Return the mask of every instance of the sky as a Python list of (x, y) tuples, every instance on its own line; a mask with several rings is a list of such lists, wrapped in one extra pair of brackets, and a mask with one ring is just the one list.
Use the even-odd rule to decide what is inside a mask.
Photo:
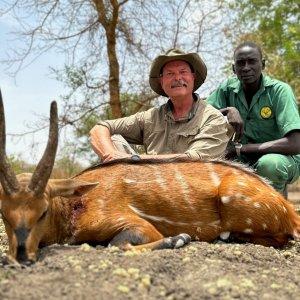
[[(50, 67), (62, 67), (64, 62), (62, 58), (57, 53), (51, 52), (47, 53), (38, 58), (35, 62), (31, 64), (17, 74), (16, 78), (9, 76), (9, 71), (6, 66), (2, 61), (6, 59), (11, 47), (16, 45), (12, 43), (13, 34), (9, 33), (13, 30), (13, 24), (11, 20), (7, 18), (0, 18), (0, 86), (4, 103), (5, 116), (6, 120), (6, 131), (7, 135), (6, 142), (6, 151), (7, 155), (17, 155), (22, 154), (22, 158), (30, 163), (37, 163), (43, 152), (47, 142), (48, 130), (34, 134), (27, 135), (23, 138), (16, 137), (12, 137), (11, 134), (20, 134), (31, 129), (27, 126), (38, 121), (41, 115), (45, 116), (49, 116), (51, 101), (57, 100), (59, 105), (60, 95), (64, 94), (64, 88), (62, 84), (55, 79), (51, 77)], [(33, 140), (38, 141), (40, 145), (36, 151), (32, 151), (31, 147)]]
[[(15, 30), (16, 25), (15, 21), (7, 16), (0, 16), (0, 36), (1, 40), (0, 47), (0, 86), (2, 93), (6, 118), (6, 130), (7, 134), (6, 149), (7, 155), (19, 156), (28, 163), (37, 163), (41, 157), (46, 146), (48, 134), (48, 129), (38, 133), (27, 135), (21, 138), (14, 136), (30, 130), (29, 125), (40, 120), (42, 116), (49, 116), (50, 104), (52, 100), (57, 100), (59, 109), (61, 95), (67, 94), (67, 91), (63, 87), (62, 83), (51, 77), (50, 66), (60, 70), (63, 67), (65, 59), (64, 55), (53, 52), (49, 52), (41, 56), (30, 65), (18, 72), (16, 78), (10, 77), (6, 66), (2, 61), (6, 59), (11, 50), (11, 46), (17, 49), (23, 45), (12, 40), (16, 37), (10, 33)], [(40, 143), (39, 147), (33, 149), (32, 144), (38, 141)], [(200, 92), (202, 96), (207, 96), (207, 90), (206, 93)], [(218, 63), (213, 67), (219, 67), (220, 63)], [(212, 81), (216, 82), (215, 74)], [(209, 72), (214, 69), (209, 66)], [(205, 81), (209, 83), (209, 78)]]

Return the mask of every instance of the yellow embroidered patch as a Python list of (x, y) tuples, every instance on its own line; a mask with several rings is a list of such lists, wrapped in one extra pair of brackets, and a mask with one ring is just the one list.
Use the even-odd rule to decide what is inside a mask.
[(260, 113), (262, 118), (267, 119), (271, 117), (272, 113), (272, 111), (270, 107), (262, 107)]

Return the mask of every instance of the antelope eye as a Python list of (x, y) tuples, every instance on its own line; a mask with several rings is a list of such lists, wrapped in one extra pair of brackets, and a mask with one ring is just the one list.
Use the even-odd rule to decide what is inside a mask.
[(38, 221), (41, 221), (46, 217), (47, 211), (46, 209), (40, 217)]

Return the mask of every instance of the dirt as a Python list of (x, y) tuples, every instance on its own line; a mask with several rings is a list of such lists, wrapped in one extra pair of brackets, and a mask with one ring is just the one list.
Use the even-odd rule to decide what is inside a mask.
[[(40, 250), (37, 263), (30, 267), (4, 266), (0, 261), (0, 299), (40, 299), (129, 299), (277, 299), (300, 299), (300, 241), (292, 241), (282, 250), (250, 244), (234, 244), (194, 242), (183, 248), (175, 250), (133, 251), (124, 252), (116, 248), (92, 247), (86, 244), (79, 246), (53, 245)], [(1, 223), (0, 233), (0, 255), (7, 249), (7, 240)]]

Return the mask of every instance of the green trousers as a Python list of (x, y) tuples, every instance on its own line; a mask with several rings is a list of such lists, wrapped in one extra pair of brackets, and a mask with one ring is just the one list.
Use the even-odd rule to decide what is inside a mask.
[(288, 156), (279, 154), (267, 154), (262, 156), (256, 160), (247, 160), (247, 157), (243, 157), (242, 161), (251, 165), (255, 170), (257, 174), (266, 178), (270, 181), (272, 185), (277, 191), (286, 196), (286, 185), (295, 182), (299, 178), (300, 174), (300, 167), (297, 162), (292, 156)]

